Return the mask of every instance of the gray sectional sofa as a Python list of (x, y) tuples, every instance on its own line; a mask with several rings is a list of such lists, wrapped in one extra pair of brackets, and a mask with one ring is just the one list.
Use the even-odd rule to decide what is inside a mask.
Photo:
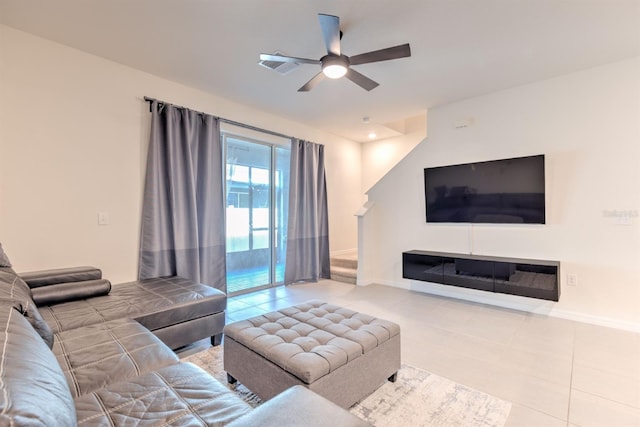
[(225, 295), (215, 289), (176, 277), (155, 279), (111, 286), (96, 268), (64, 269), (18, 275), (10, 266), (0, 247), (0, 385), (0, 426), (151, 425), (173, 426), (238, 425), (309, 425), (354, 426), (367, 424), (327, 400), (302, 387), (295, 387), (275, 397), (254, 410), (224, 385), (193, 364), (181, 362), (172, 349), (210, 335), (214, 344), (219, 343), (224, 325)]

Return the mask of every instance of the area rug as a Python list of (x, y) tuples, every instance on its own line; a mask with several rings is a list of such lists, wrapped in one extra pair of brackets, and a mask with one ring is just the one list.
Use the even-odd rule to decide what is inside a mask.
[[(350, 409), (352, 413), (375, 426), (384, 427), (402, 426), (491, 427), (503, 427), (507, 419), (511, 408), (511, 403), (412, 366), (403, 364), (398, 374), (396, 383), (387, 382), (372, 394)], [(226, 373), (223, 367), (223, 355), (222, 346), (216, 346), (189, 356), (183, 359), (201, 367), (238, 394), (241, 398), (254, 407), (261, 403), (260, 399), (240, 383), (229, 385), (226, 380)]]

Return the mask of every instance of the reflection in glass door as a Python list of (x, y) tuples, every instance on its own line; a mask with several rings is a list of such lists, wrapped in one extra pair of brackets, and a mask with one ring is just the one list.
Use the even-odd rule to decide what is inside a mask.
[(231, 135), (224, 135), (226, 158), (226, 242), (227, 287), (229, 294), (235, 294), (275, 285), (284, 281), (284, 271), (288, 202), (289, 160), (289, 148), (255, 141)]

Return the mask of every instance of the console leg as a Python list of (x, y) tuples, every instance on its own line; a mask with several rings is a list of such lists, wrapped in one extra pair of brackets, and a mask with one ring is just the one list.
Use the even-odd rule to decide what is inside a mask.
[(217, 346), (221, 344), (222, 342), (223, 334), (221, 333), (211, 337), (211, 345), (213, 346)]
[(395, 383), (397, 379), (397, 372), (392, 375), (393, 376), (388, 377), (388, 381)]
[(227, 380), (229, 384), (234, 384), (238, 381), (233, 376), (228, 373), (227, 374)]

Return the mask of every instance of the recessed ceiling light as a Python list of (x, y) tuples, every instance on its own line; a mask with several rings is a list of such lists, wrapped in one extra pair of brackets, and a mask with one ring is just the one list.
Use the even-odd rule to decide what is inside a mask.
[(375, 132), (370, 132), (368, 135), (369, 139), (373, 140), (374, 139), (378, 136), (377, 135)]

